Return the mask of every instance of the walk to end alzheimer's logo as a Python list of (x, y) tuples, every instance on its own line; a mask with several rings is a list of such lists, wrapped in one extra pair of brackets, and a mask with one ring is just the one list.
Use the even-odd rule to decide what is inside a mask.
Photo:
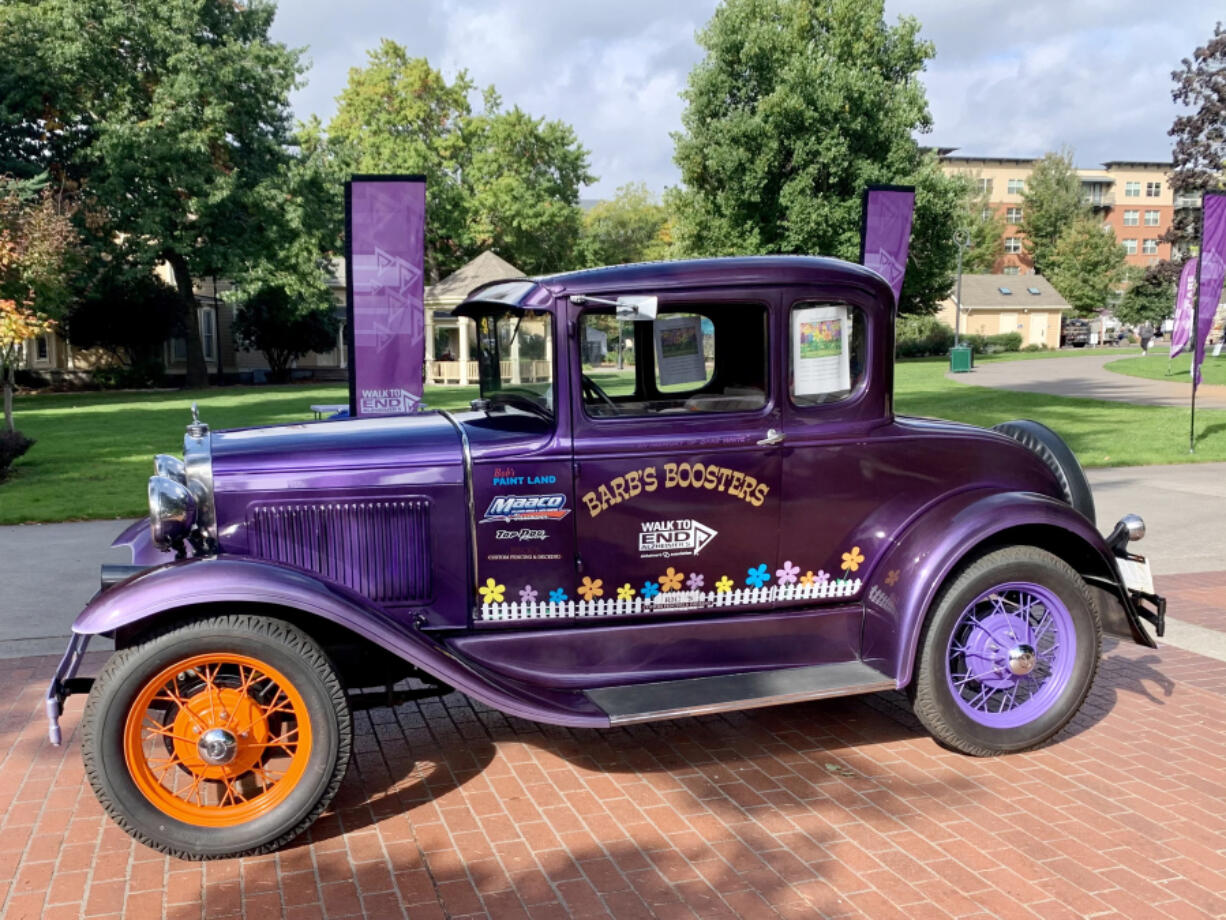
[(672, 520), (643, 522), (638, 537), (638, 548), (641, 558), (656, 558), (689, 555), (697, 555), (712, 540), (717, 536), (717, 531), (691, 519)]
[(360, 414), (379, 413), (405, 413), (415, 411), (420, 402), (420, 397), (406, 389), (398, 388), (373, 388), (361, 390), (358, 407)]

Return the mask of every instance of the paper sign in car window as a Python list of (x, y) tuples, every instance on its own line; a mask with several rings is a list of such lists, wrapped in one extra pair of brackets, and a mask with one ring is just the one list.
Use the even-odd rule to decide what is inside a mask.
[(794, 310), (792, 316), (793, 391), (795, 395), (815, 395), (850, 390), (850, 350), (849, 346), (850, 324), (845, 306), (820, 306)]
[(702, 344), (701, 316), (676, 316), (658, 320), (654, 325), (655, 346), (658, 381), (660, 386), (706, 382), (707, 376)]

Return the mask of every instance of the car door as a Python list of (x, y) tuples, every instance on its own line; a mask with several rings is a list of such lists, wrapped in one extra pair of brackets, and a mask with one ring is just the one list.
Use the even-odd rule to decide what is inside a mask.
[[(780, 420), (769, 368), (768, 309), (759, 292), (722, 292), (718, 298), (663, 297), (656, 320), (633, 322), (633, 334), (625, 340), (634, 365), (617, 375), (591, 346), (577, 351), (572, 387), (581, 394), (573, 408), (577, 583), (566, 599), (576, 603), (575, 615), (584, 617), (689, 616), (717, 611), (760, 610), (773, 604), (776, 581), (781, 460), (774, 436)], [(589, 343), (599, 311), (578, 313), (576, 334)], [(610, 333), (620, 338), (627, 333), (620, 328)]]

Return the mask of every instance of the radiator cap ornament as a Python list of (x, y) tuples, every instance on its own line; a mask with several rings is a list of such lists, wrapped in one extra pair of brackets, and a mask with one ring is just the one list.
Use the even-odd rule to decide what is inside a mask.
[(200, 421), (198, 413), (198, 408), (197, 404), (194, 400), (191, 406), (192, 422), (188, 425), (186, 430), (188, 435), (195, 439), (201, 439), (208, 433), (209, 429), (207, 424)]

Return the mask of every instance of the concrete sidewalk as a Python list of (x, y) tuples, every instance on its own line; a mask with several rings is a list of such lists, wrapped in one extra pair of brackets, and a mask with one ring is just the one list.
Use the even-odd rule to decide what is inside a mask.
[[(1128, 355), (1096, 354), (1083, 357), (1062, 357), (1043, 360), (992, 361), (979, 364), (969, 373), (946, 373), (947, 377), (960, 383), (1052, 395), (1134, 403), (1139, 405), (1189, 407), (1191, 394), (1189, 384), (1128, 376), (1107, 370), (1103, 365)], [(1202, 384), (1197, 393), (1197, 407), (1207, 409), (1226, 409), (1226, 386)]]

